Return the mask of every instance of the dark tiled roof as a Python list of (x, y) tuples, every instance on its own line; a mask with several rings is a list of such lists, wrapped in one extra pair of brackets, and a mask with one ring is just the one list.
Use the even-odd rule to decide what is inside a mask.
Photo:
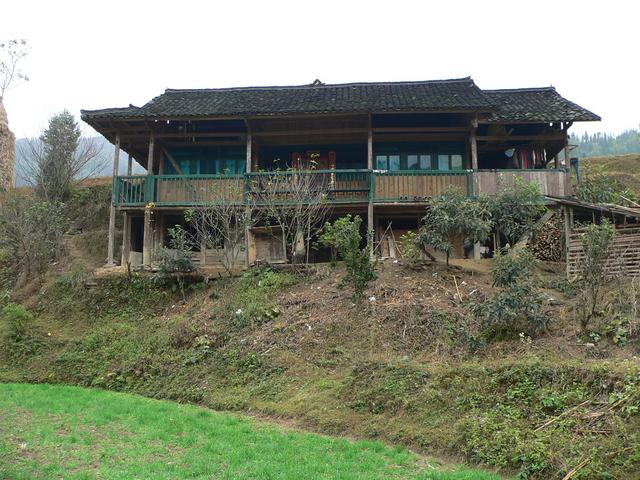
[(552, 86), (544, 88), (513, 89), (495, 90), (482, 90), (499, 108), (489, 116), (488, 122), (546, 122), (569, 121), (596, 121), (601, 120), (599, 116), (562, 97)]
[(327, 85), (315, 82), (311, 85), (274, 87), (255, 87), (181, 90), (169, 89), (141, 107), (112, 108), (100, 110), (82, 110), (82, 119), (90, 123), (94, 120), (111, 120), (135, 118), (145, 119), (178, 117), (183, 118), (220, 117), (239, 118), (249, 116), (272, 116), (293, 114), (361, 113), (463, 111), (490, 113), (488, 122), (528, 122), (583, 121), (600, 120), (598, 116), (560, 96), (553, 87), (547, 88), (500, 90), (480, 90), (470, 77), (459, 79), (410, 82), (361, 83)]
[(153, 99), (142, 107), (88, 111), (82, 111), (83, 119), (102, 118), (124, 118), (130, 116), (151, 117), (199, 117), (208, 116), (229, 117), (362, 112), (429, 111), (488, 111), (492, 109), (492, 104), (469, 77), (460, 79), (412, 82), (362, 83), (328, 85), (318, 84), (300, 86), (205, 89), (183, 90), (167, 89), (165, 93)]

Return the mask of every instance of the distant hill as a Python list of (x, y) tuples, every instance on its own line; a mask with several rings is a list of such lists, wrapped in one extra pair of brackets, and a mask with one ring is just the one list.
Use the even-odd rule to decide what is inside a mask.
[[(100, 135), (95, 137), (88, 137), (95, 141), (97, 146), (100, 150), (100, 154), (95, 163), (87, 168), (89, 172), (99, 165), (98, 169), (89, 176), (94, 177), (111, 177), (113, 169), (113, 145)], [(21, 138), (16, 140), (17, 159), (16, 172), (24, 171), (24, 164), (25, 160), (24, 155), (20, 152), (28, 152), (27, 143), (30, 140), (26, 138)], [(119, 173), (125, 176), (127, 168), (127, 154), (121, 151), (119, 166)], [(135, 161), (133, 163), (133, 174), (144, 173), (146, 170)], [(16, 178), (16, 186), (24, 186), (26, 183), (19, 173)]]
[(593, 157), (581, 159), (581, 165), (587, 169), (591, 167), (602, 167), (605, 173), (615, 178), (623, 184), (636, 192), (640, 195), (640, 153), (635, 154), (616, 155)]
[(577, 148), (571, 152), (571, 156), (584, 157), (597, 157), (611, 155), (640, 154), (640, 130), (634, 129), (630, 129), (620, 134), (616, 135), (600, 132), (592, 134), (585, 133), (579, 136), (571, 134), (570, 141), (571, 145), (577, 145)]

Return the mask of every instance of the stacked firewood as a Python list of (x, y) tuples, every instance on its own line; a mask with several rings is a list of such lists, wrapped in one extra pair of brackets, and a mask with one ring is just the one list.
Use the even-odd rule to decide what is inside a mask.
[(558, 222), (557, 217), (552, 217), (548, 222), (543, 225), (534, 237), (529, 246), (531, 250), (538, 259), (543, 261), (558, 262), (562, 260), (562, 243), (563, 239), (562, 231)]

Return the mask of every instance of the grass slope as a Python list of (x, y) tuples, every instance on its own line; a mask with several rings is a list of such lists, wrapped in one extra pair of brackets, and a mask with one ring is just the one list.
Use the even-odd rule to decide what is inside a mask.
[(74, 387), (44, 385), (0, 384), (0, 478), (21, 479), (206, 479), (369, 479), (496, 480), (497, 476), (476, 472), (438, 472), (417, 466), (417, 457), (403, 448), (391, 448), (374, 441), (352, 441), (281, 429), (235, 415), (218, 413), (198, 407), (148, 399), (131, 395)]
[(588, 172), (591, 169), (602, 169), (603, 172), (617, 179), (623, 185), (640, 194), (640, 154), (629, 154), (625, 155), (609, 156), (597, 157), (593, 157), (581, 159), (581, 163)]
[[(623, 347), (614, 345), (597, 321), (593, 326), (603, 337), (587, 348), (572, 313), (574, 300), (549, 287), (545, 292), (554, 297), (553, 324), (540, 338), (517, 337), (483, 346), (478, 327), (464, 312), (464, 302), (491, 293), (491, 277), (437, 264), (415, 273), (390, 263), (382, 267), (366, 295), (375, 298), (354, 306), (349, 292), (340, 282), (344, 272), (339, 268), (302, 276), (256, 268), (237, 279), (222, 279), (192, 288), (184, 305), (178, 294), (162, 288), (145, 276), (96, 278), (96, 286), (86, 290), (81, 270), (70, 270), (23, 299), (34, 318), (19, 343), (7, 343), (7, 337), (0, 334), (0, 382), (62, 383), (96, 387), (227, 410), (249, 412), (326, 434), (381, 440), (439, 456), (492, 467), (530, 479), (560, 479), (580, 465), (572, 480), (597, 478), (640, 479), (640, 374), (636, 357), (640, 348), (637, 339)], [(0, 318), (0, 331), (10, 323), (6, 311)], [(565, 291), (567, 286), (556, 278), (548, 282)]]

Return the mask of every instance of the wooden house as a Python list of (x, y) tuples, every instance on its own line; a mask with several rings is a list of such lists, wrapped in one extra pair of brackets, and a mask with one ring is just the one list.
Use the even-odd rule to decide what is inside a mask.
[[(166, 242), (166, 229), (180, 220), (184, 209), (204, 205), (231, 179), (266, 176), (276, 168), (313, 168), (318, 177), (327, 179), (328, 199), (335, 216), (347, 213), (360, 214), (379, 239), (392, 223), (396, 232), (416, 227), (428, 199), (453, 185), (470, 195), (494, 193), (517, 178), (539, 183), (542, 193), (559, 197), (571, 196), (569, 166), (560, 161), (568, 152), (568, 130), (575, 121), (597, 121), (600, 117), (560, 96), (553, 87), (504, 90), (482, 90), (469, 78), (447, 80), (379, 83), (324, 84), (319, 81), (300, 86), (168, 90), (145, 105), (82, 111), (82, 119), (115, 145), (112, 219), (109, 241), (109, 264), (114, 264), (113, 227), (117, 211), (125, 215), (123, 262), (150, 265), (156, 248)], [(261, 258), (272, 262), (283, 256), (256, 228), (250, 241), (249, 263)], [(118, 176), (120, 149), (129, 154), (128, 175)], [(215, 252), (202, 251), (198, 257), (201, 264), (216, 263)], [(148, 170), (146, 175), (131, 175), (132, 158)]]

